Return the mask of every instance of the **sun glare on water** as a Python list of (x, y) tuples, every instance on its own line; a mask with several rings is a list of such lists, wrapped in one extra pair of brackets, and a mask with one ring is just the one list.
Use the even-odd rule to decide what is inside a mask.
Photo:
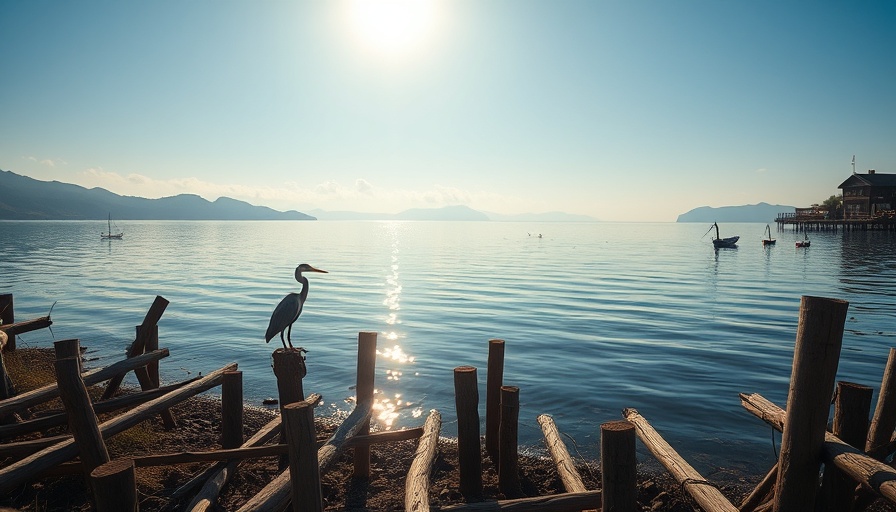
[(348, 13), (353, 34), (357, 41), (366, 50), (386, 58), (397, 58), (411, 54), (419, 50), (434, 33), (437, 17), (436, 0), (351, 0)]

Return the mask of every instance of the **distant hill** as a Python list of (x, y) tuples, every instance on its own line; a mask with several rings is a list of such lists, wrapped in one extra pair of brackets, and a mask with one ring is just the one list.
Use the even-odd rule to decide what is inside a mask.
[(0, 171), (0, 220), (103, 220), (111, 213), (116, 220), (316, 220), (311, 216), (294, 210), (283, 212), (225, 197), (210, 202), (197, 195), (185, 194), (157, 199), (150, 199), (118, 195), (101, 188), (88, 189), (80, 186), (53, 181), (40, 181), (8, 171)]
[(754, 205), (711, 207), (707, 206), (696, 208), (678, 216), (677, 222), (740, 222), (769, 223), (774, 221), (780, 213), (793, 213), (795, 207), (782, 205), (772, 205), (762, 202)]
[(582, 215), (567, 214), (562, 212), (532, 213), (509, 215), (478, 211), (465, 206), (447, 206), (442, 208), (420, 209), (410, 209), (396, 214), (376, 213), (367, 213), (347, 211), (338, 211), (312, 210), (308, 212), (321, 220), (423, 220), (462, 221), (507, 221), (530, 222), (592, 222), (597, 219)]

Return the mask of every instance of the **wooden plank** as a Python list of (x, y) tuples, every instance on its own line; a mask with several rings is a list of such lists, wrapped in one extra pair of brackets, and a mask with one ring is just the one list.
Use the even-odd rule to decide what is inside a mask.
[(49, 327), (52, 323), (50, 316), (45, 316), (19, 322), (4, 324), (0, 324), (0, 330), (6, 333), (10, 337), (21, 334)]
[(405, 512), (429, 512), (429, 500), (430, 478), (437, 454), (439, 434), (441, 427), (441, 414), (436, 410), (431, 410), (423, 428), (424, 433), (419, 442), (406, 479), (405, 492)]
[(669, 472), (681, 486), (706, 512), (737, 512), (738, 509), (725, 498), (718, 489), (710, 484), (671, 447), (637, 410), (626, 407), (623, 411), (623, 416), (635, 425), (637, 435), (655, 457)]

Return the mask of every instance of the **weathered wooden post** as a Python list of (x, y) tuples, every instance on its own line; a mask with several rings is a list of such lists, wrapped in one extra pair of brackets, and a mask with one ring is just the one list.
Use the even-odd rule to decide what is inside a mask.
[[(303, 379), (307, 372), (303, 353), (301, 348), (277, 348), (272, 355), (272, 366), (277, 382), (279, 404), (281, 417), (284, 413), (284, 406), (304, 400)], [(285, 455), (279, 459), (280, 470), (286, 468), (288, 464), (288, 459)], [(286, 433), (282, 432), (280, 438), (281, 444), (286, 441)]]
[[(5, 363), (3, 357), (5, 347), (8, 342), (8, 337), (6, 333), (0, 330), (0, 400), (2, 400), (13, 397), (15, 394), (15, 390), (14, 385), (6, 370)], [(15, 422), (15, 417), (11, 414), (0, 414), (0, 424), (5, 424), (11, 422)]]
[(441, 427), (441, 415), (437, 410), (432, 409), (424, 425), (424, 432), (421, 437), (406, 479), (405, 494), (405, 512), (430, 512), (429, 501), (430, 478), (438, 450), (438, 440)]
[[(159, 334), (158, 325), (152, 325), (145, 328), (149, 331), (145, 337), (144, 351), (147, 352), (158, 350), (159, 346)], [(146, 366), (146, 371), (148, 375), (150, 383), (156, 388), (160, 387), (159, 361), (153, 361)], [(136, 333), (139, 338), (142, 327), (144, 326), (136, 326)]]
[(782, 437), (774, 507), (775, 512), (813, 510), (818, 487), (818, 477), (821, 461), (821, 447), (823, 443), (838, 364), (848, 303), (841, 300), (808, 296), (802, 296), (784, 427)]
[(479, 397), (477, 379), (477, 368), (470, 366), (461, 366), (454, 369), (454, 376), (456, 411), (458, 420), (458, 462), (460, 491), (467, 502), (481, 501), (483, 496), (481, 448), (480, 443), (480, 421), (478, 409)]
[(109, 457), (88, 392), (80, 375), (79, 359), (73, 356), (55, 360), (55, 371), (61, 399), (64, 405), (70, 428), (76, 444), (87, 476), (97, 467), (109, 461)]
[(637, 499), (637, 465), (635, 445), (636, 434), (634, 425), (628, 421), (623, 420), (603, 423), (600, 428), (601, 436), (601, 458), (602, 510), (609, 512), (634, 512), (638, 510)]
[(303, 401), (288, 404), (282, 408), (284, 432), (288, 445), (292, 511), (297, 512), (321, 512), (323, 508), (319, 466), (316, 443), (316, 432), (314, 423), (313, 406)]
[[(869, 430), (866, 443), (864, 448), (867, 453), (871, 453), (883, 445), (888, 444), (896, 426), (896, 348), (891, 348), (883, 376), (876, 406)], [(888, 454), (883, 454), (877, 459), (881, 460)]]
[(485, 444), (486, 450), (494, 464), (497, 465), (499, 448), (500, 410), (501, 388), (503, 381), (505, 341), (501, 339), (490, 339), (489, 344), (487, 368), (486, 397), (486, 429)]
[(520, 498), (524, 496), (520, 485), (518, 459), (518, 428), (519, 406), (519, 388), (515, 386), (501, 386), (501, 417), (499, 435), (499, 446), (498, 483), (499, 489), (507, 499)]
[(138, 499), (134, 461), (130, 459), (115, 459), (99, 466), (90, 473), (97, 512), (132, 512), (138, 510)]
[[(358, 354), (356, 384), (356, 407), (372, 407), (374, 400), (374, 392), (377, 334), (376, 332), (360, 332), (358, 336)], [(354, 461), (353, 476), (357, 478), (367, 479), (370, 475), (370, 445), (364, 445), (353, 448), (353, 457)], [(366, 435), (370, 433), (370, 422), (368, 421), (360, 427), (357, 435)]]
[(221, 444), (224, 449), (239, 448), (243, 443), (243, 384), (241, 371), (228, 371), (223, 374), (222, 389), (222, 435)]
[[(867, 438), (870, 407), (872, 399), (873, 389), (867, 386), (842, 381), (837, 383), (834, 417), (831, 432), (841, 440), (861, 450)], [(822, 491), (822, 510), (830, 512), (836, 512), (850, 509), (855, 498), (856, 482), (843, 472), (832, 465), (825, 464)]]
[[(157, 324), (168, 305), (169, 301), (160, 296), (156, 296), (153, 303), (144, 318), (142, 326), (151, 326)], [(152, 333), (149, 329), (140, 329), (134, 341), (126, 352), (126, 357), (130, 358), (141, 355), (145, 352), (146, 337)], [(108, 383), (103, 395), (102, 399), (107, 399), (112, 397), (117, 391), (125, 375), (121, 374), (114, 377)], [(150, 389), (151, 387), (148, 381), (148, 375), (145, 368), (142, 367), (134, 370), (137, 377), (140, 380), (142, 389)], [(165, 414), (171, 414), (167, 410)], [(172, 416), (171, 421), (174, 421)]]
[[(14, 324), (15, 322), (13, 294), (0, 294), (0, 325)], [(5, 350), (8, 351), (14, 351), (16, 348), (16, 335), (9, 332)]]
[(83, 372), (83, 364), (81, 359), (80, 346), (80, 340), (76, 338), (74, 339), (70, 339), (55, 341), (54, 346), (55, 355), (57, 360), (71, 357), (78, 359), (78, 364), (79, 372)]

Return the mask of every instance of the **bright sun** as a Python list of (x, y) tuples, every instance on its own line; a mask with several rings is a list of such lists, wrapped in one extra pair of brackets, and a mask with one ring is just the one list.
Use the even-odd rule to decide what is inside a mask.
[(349, 18), (354, 35), (364, 49), (385, 57), (399, 57), (407, 55), (419, 49), (433, 33), (436, 20), (436, 0), (352, 0), (349, 9)]

